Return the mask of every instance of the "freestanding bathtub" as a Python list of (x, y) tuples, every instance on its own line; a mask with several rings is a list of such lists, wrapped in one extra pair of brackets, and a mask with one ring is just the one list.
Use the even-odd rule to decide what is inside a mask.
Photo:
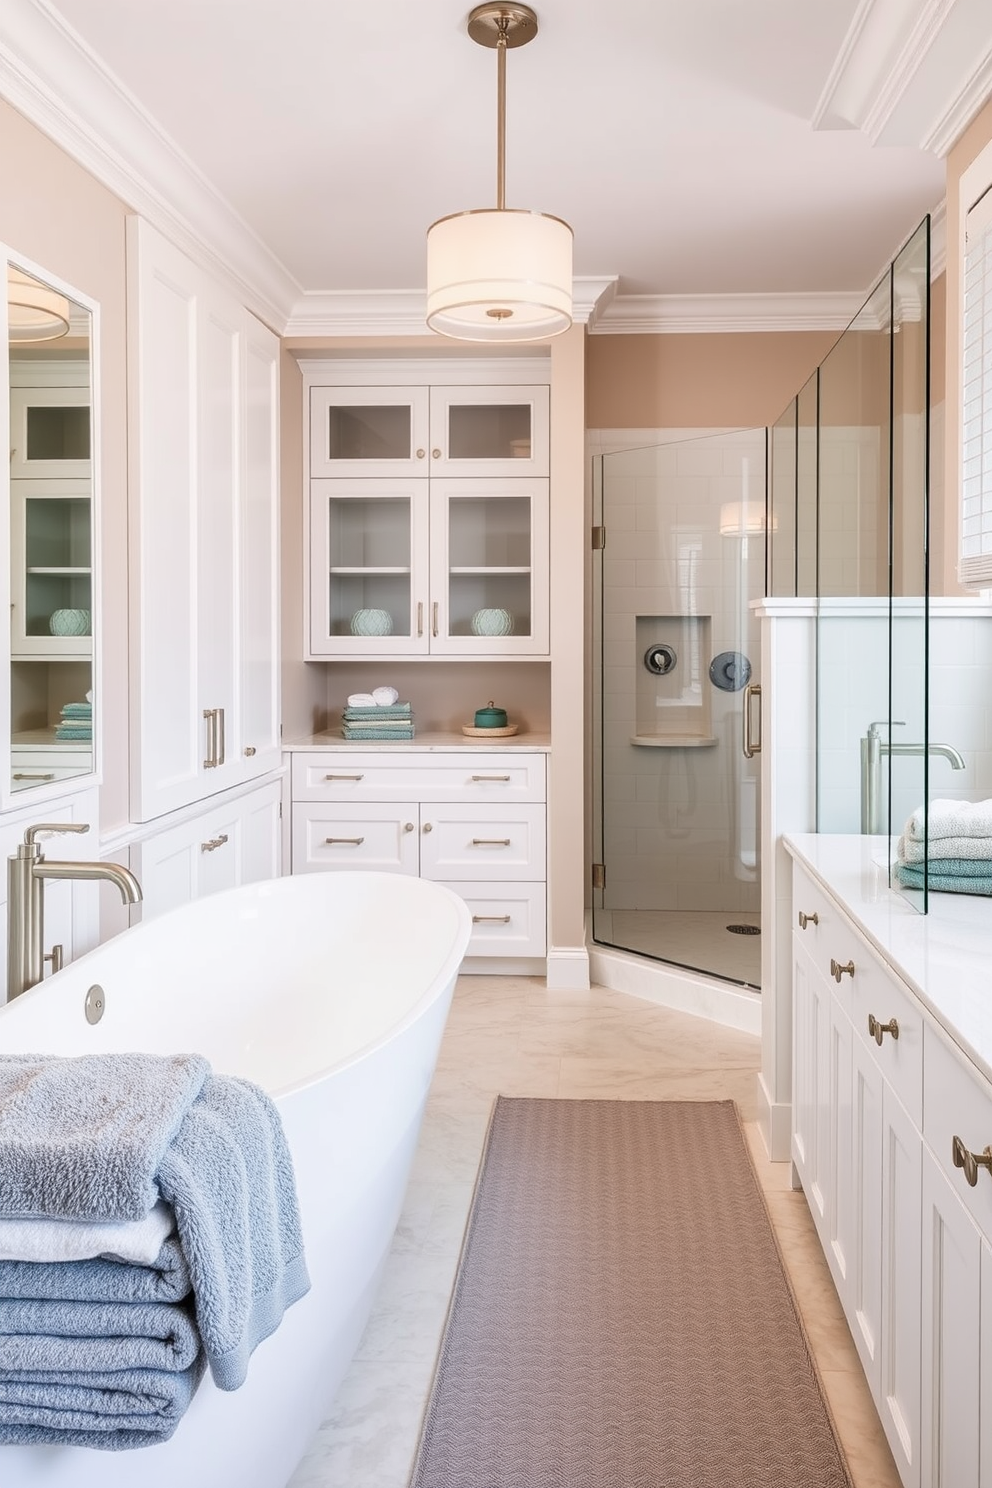
[[(69, 1055), (104, 1051), (202, 1052), (218, 1073), (241, 1075), (262, 1085), (276, 1099), (293, 1153), (311, 1288), (253, 1354), (246, 1383), (236, 1392), (220, 1392), (206, 1377), (170, 1441), (148, 1448), (117, 1452), (58, 1446), (0, 1447), (0, 1484), (23, 1488), (284, 1488), (331, 1403), (363, 1332), (399, 1214), (455, 980), (471, 929), (465, 903), (440, 885), (397, 874), (342, 872), (281, 878), (217, 894), (122, 933), (0, 1010), (0, 1051)], [(103, 988), (106, 1012), (95, 1026), (84, 1017), (84, 999), (94, 983)]]

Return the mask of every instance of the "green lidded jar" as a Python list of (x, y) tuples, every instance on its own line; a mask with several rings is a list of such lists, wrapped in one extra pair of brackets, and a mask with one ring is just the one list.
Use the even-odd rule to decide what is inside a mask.
[(495, 706), (491, 699), (487, 706), (477, 710), (474, 716), (474, 727), (479, 728), (503, 728), (507, 726), (507, 710)]

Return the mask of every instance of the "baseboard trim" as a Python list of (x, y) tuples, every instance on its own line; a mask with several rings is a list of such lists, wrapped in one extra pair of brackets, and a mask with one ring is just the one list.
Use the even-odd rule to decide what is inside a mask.
[(606, 947), (592, 946), (589, 950), (590, 970), (594, 984), (635, 995), (669, 1008), (695, 1015), (737, 1030), (760, 1035), (762, 1011), (760, 994), (743, 989), (625, 952)]
[(549, 991), (588, 991), (590, 987), (590, 959), (588, 950), (585, 946), (572, 948), (553, 948), (549, 950), (547, 961), (547, 987)]
[(758, 1126), (771, 1161), (783, 1162), (791, 1159), (791, 1140), (792, 1110), (791, 1103), (774, 1102), (771, 1098), (762, 1073), (758, 1074)]
[(529, 957), (467, 957), (461, 962), (458, 975), (517, 976), (544, 977), (546, 969), (545, 958)]

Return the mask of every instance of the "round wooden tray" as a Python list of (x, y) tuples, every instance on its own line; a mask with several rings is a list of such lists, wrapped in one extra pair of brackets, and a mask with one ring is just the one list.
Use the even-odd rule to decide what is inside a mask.
[(518, 724), (512, 724), (501, 728), (478, 728), (473, 726), (463, 725), (461, 730), (464, 735), (477, 738), (499, 738), (515, 735), (518, 731)]

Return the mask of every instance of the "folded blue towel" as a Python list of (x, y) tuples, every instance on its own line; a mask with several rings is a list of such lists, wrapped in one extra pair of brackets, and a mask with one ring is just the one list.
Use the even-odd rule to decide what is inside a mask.
[(397, 717), (401, 718), (411, 716), (412, 709), (410, 702), (400, 702), (390, 705), (360, 706), (348, 706), (342, 711), (345, 719), (367, 719)]
[(193, 1319), (185, 1305), (177, 1304), (5, 1299), (0, 1310), (0, 1379), (12, 1371), (43, 1371), (62, 1378), (68, 1372), (136, 1368), (177, 1371), (191, 1367), (201, 1346)]
[(0, 1444), (16, 1445), (51, 1443), (114, 1450), (151, 1446), (169, 1439), (188, 1406), (206, 1365), (202, 1350), (193, 1364), (181, 1371), (146, 1369), (91, 1370), (72, 1374), (67, 1372), (27, 1371), (14, 1375), (0, 1375)]
[(106, 1258), (56, 1262), (0, 1261), (0, 1299), (15, 1299), (137, 1302), (179, 1302), (192, 1290), (189, 1270), (177, 1238), (173, 1236), (165, 1241), (153, 1265), (134, 1264)]
[(60, 724), (56, 727), (54, 736), (56, 740), (85, 742), (92, 740), (92, 726), (80, 726), (65, 724)]
[(71, 702), (63, 705), (60, 711), (62, 717), (67, 718), (76, 717), (88, 719), (92, 717), (92, 704), (87, 702)]
[[(980, 895), (992, 895), (992, 876), (980, 863), (967, 860), (939, 860), (939, 871), (930, 871), (925, 875), (922, 864), (897, 863), (894, 868), (896, 879), (906, 887), (921, 888), (926, 884), (927, 888), (937, 891), (965, 893)], [(947, 872), (948, 862), (966, 862), (970, 868), (982, 871), (966, 873)]]
[(393, 728), (389, 729), (377, 728), (373, 725), (367, 727), (345, 723), (342, 727), (342, 736), (346, 739), (373, 740), (387, 740), (400, 741), (415, 738), (415, 730), (412, 724), (407, 729)]
[(222, 1390), (235, 1390), (244, 1381), (251, 1352), (277, 1327), (285, 1310), (309, 1289), (292, 1163), (278, 1111), (266, 1093), (247, 1080), (210, 1075), (187, 1112), (173, 1141), (162, 1156), (158, 1177), (161, 1194), (175, 1209), (179, 1239), (191, 1273), (197, 1322), (214, 1381)]
[(156, 1178), (163, 1156), (207, 1078), (210, 1066), (200, 1054), (169, 1056), (131, 1053), (59, 1058), (41, 1055), (6, 1055), (0, 1058), (0, 1211), (6, 1218), (141, 1219), (160, 1198)]

